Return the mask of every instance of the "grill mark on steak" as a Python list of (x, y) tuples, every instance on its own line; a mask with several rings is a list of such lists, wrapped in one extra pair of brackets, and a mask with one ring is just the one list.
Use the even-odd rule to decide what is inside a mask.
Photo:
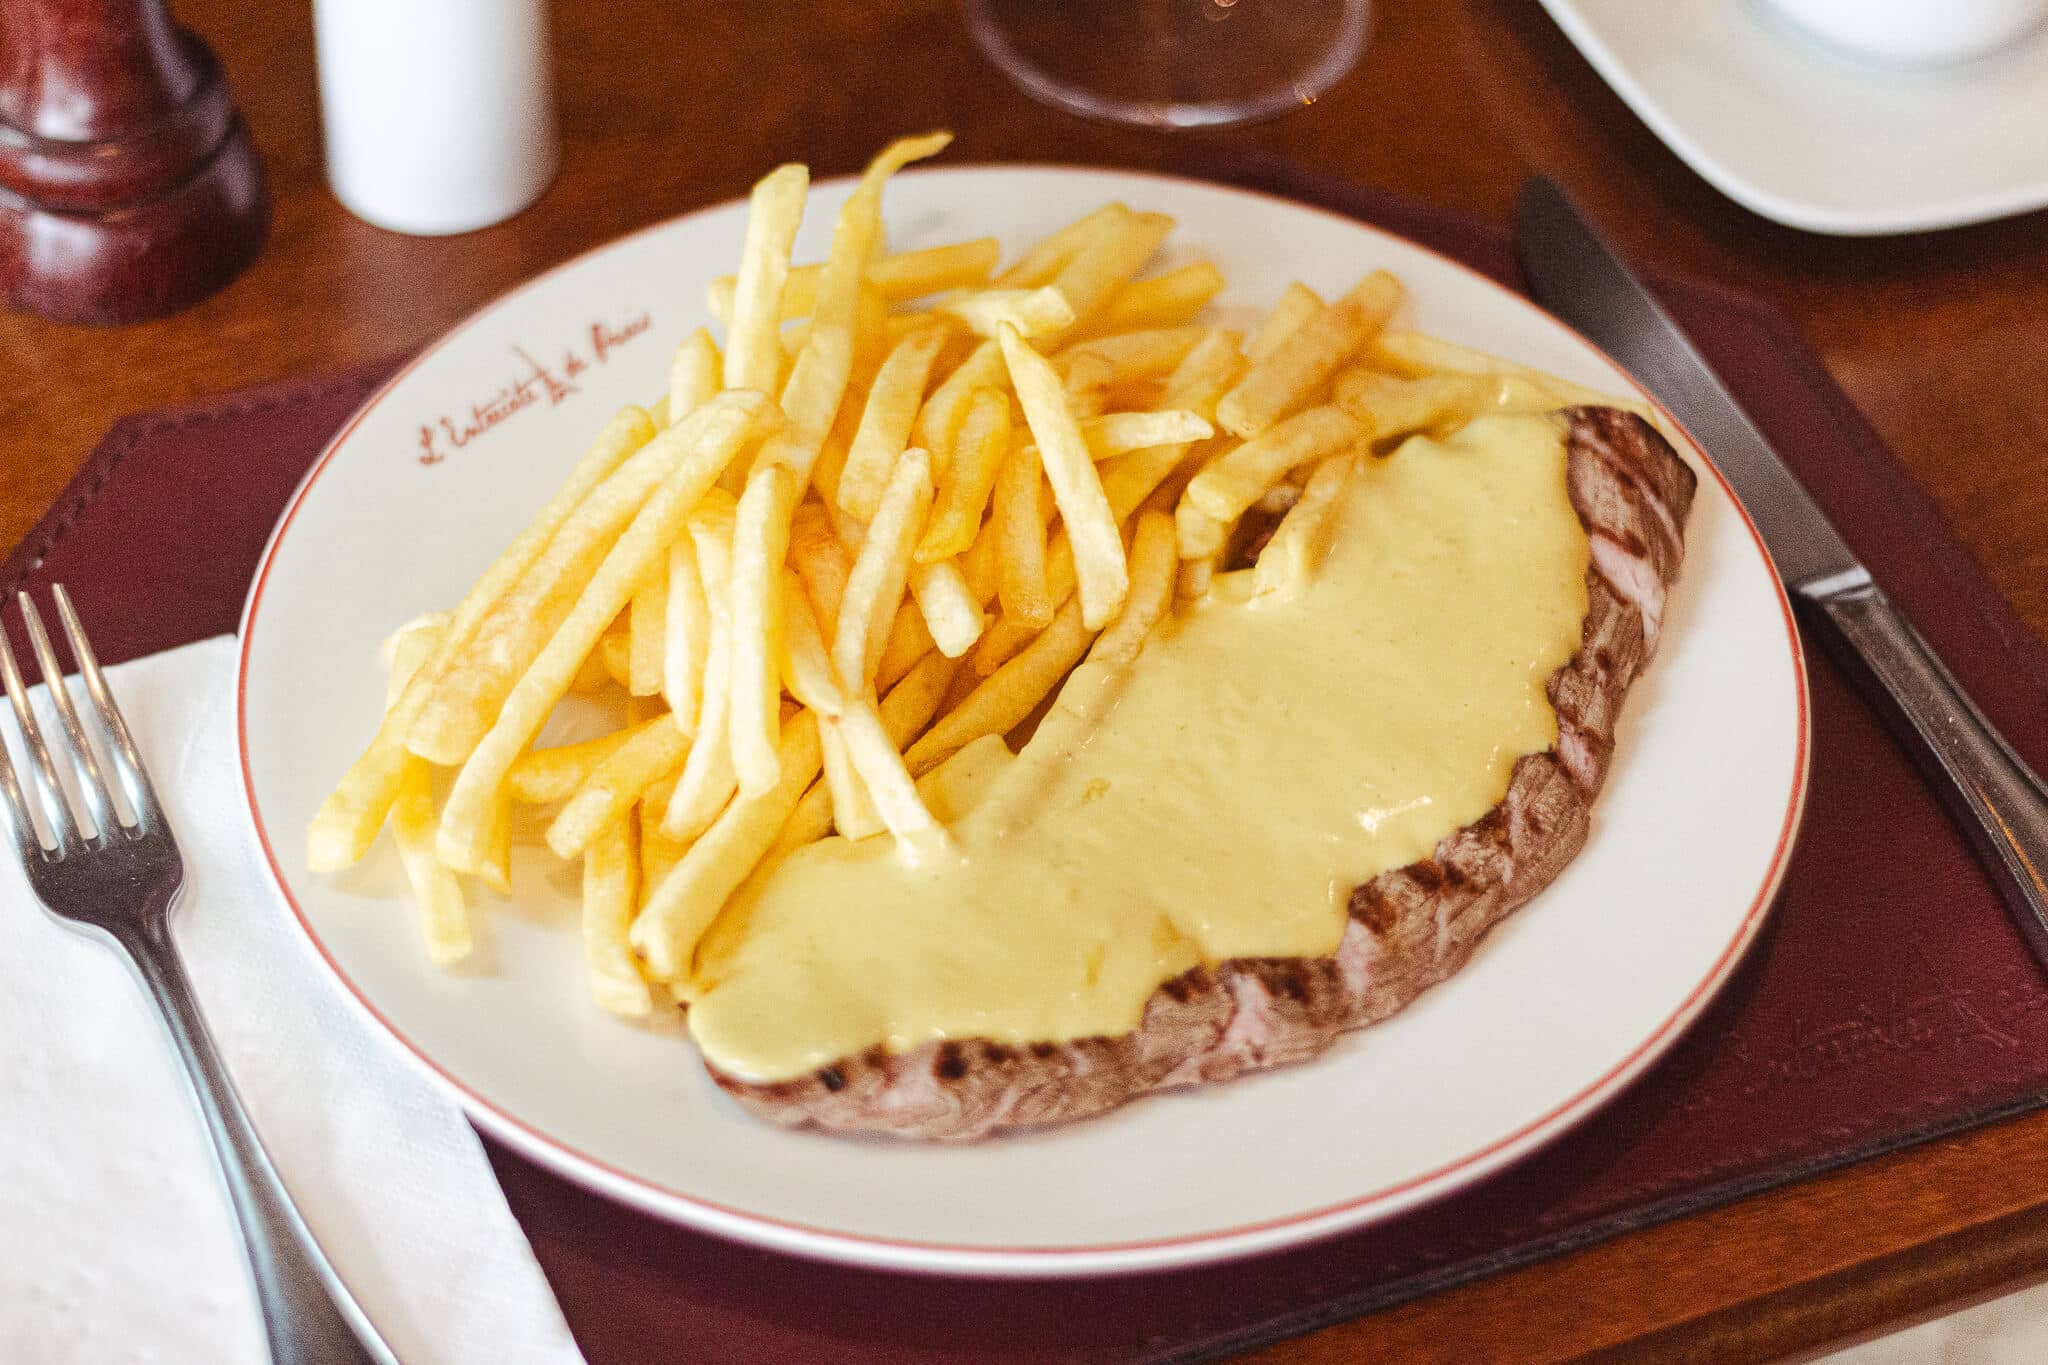
[(1340, 946), (1327, 957), (1243, 958), (1191, 969), (1156, 989), (1137, 1029), (1124, 1035), (1007, 1047), (985, 1040), (947, 1040), (894, 1056), (879, 1046), (802, 1077), (761, 1085), (709, 1068), (716, 1082), (755, 1115), (779, 1124), (932, 1139), (969, 1140), (1005, 1128), (1064, 1122), (1101, 1112), (1148, 1090), (1215, 1081), (1312, 1057), (1343, 1031), (1382, 1020), (1463, 965), (1486, 930), (1551, 882), (1584, 844), (1593, 799), (1608, 773), (1621, 700), (1654, 651), (1668, 589), (1684, 555), (1680, 531), (1697, 485), (1695, 475), (1656, 430), (1636, 415), (1605, 407), (1564, 408), (1569, 498), (1589, 537), (1588, 604), (1579, 650), (1547, 682), (1560, 733), (1554, 749), (1518, 759), (1503, 800), (1486, 815), (1440, 840), (1433, 857), (1382, 874), (1352, 889)]

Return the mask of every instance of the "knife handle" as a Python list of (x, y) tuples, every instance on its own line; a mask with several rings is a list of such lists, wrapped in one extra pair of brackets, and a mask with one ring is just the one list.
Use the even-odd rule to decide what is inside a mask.
[(1926, 642), (1861, 568), (1801, 587), (1798, 592), (1831, 628), (1828, 633), (1854, 657), (1867, 681), (1875, 683), (1918, 738), (1930, 771), (1945, 780), (1963, 810), (1957, 812), (1962, 827), (2009, 895), (2017, 926), (2043, 964), (2048, 964), (2048, 789), (1972, 702)]

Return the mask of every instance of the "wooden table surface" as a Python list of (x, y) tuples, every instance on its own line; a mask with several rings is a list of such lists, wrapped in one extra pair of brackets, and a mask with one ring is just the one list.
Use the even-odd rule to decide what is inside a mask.
[[(172, 319), (116, 330), (73, 330), (18, 316), (0, 319), (0, 541), (12, 545), (37, 519), (111, 420), (128, 411), (415, 347), (526, 275), (642, 224), (737, 195), (774, 159), (803, 158), (820, 176), (852, 171), (891, 133), (946, 125), (960, 135), (950, 160), (1056, 160), (1179, 170), (1258, 150), (1505, 223), (1522, 178), (1537, 168), (1558, 177), (1636, 262), (1754, 292), (1783, 307), (2036, 631), (2048, 633), (2048, 214), (1938, 235), (1864, 241), (1823, 239), (1778, 228), (1724, 201), (1664, 149), (1599, 81), (1532, 0), (1379, 0), (1371, 49), (1358, 69), (1313, 107), (1263, 126), (1198, 136), (1151, 134), (1088, 123), (1032, 104), (976, 54), (953, 0), (822, 0), (804, 7), (666, 0), (556, 5), (565, 170), (539, 204), (505, 225), (449, 240), (399, 237), (364, 225), (337, 206), (322, 179), (309, 7), (180, 0), (173, 8), (221, 52), (270, 173), (275, 212), (269, 247), (251, 271), (220, 295)], [(1259, 1361), (1762, 1358), (1803, 1351), (2048, 1269), (2048, 1113), (1913, 1150), (1376, 1315), (1262, 1352)]]

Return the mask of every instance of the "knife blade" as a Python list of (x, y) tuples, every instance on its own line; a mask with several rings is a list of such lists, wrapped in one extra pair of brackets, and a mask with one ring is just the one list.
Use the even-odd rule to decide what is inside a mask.
[(1983, 715), (1929, 645), (1890, 601), (1695, 347), (1556, 184), (1539, 175), (1524, 187), (1517, 210), (1516, 250), (1533, 298), (1605, 350), (1674, 414), (1735, 488), (1802, 615), (1905, 734), (1959, 823), (2004, 889), (2017, 926), (2044, 967), (2048, 965), (2048, 789)]
[(1578, 213), (1553, 182), (1540, 176), (1524, 187), (1517, 214), (1517, 248), (1533, 298), (1590, 338), (1668, 407), (1736, 487), (1788, 587), (1857, 568), (1854, 555), (1684, 334)]

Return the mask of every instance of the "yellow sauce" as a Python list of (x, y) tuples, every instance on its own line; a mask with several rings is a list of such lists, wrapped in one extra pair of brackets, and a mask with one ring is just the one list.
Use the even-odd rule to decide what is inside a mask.
[(1447, 440), (1412, 439), (1385, 459), (1364, 459), (1348, 486), (1329, 553), (1300, 592), (1252, 598), (1240, 574), (1161, 624), (1131, 669), (1083, 664), (1031, 740), (951, 823), (947, 846), (912, 863), (887, 838), (810, 844), (753, 876), (700, 947), (689, 1026), (710, 1061), (739, 1076), (765, 1081), (798, 1075), (879, 1043), (899, 1052), (946, 1037), (986, 1037), (1012, 1043), (1119, 1034), (1135, 1027), (1153, 990), (1192, 965), (1238, 956), (1328, 954), (1339, 944), (1351, 886), (1429, 854), (1440, 839), (1500, 802), (1517, 757), (1551, 747), (1556, 730), (1544, 683), (1577, 649), (1585, 607), (1586, 539), (1567, 499), (1561, 432), (1543, 416), (1481, 417)]

